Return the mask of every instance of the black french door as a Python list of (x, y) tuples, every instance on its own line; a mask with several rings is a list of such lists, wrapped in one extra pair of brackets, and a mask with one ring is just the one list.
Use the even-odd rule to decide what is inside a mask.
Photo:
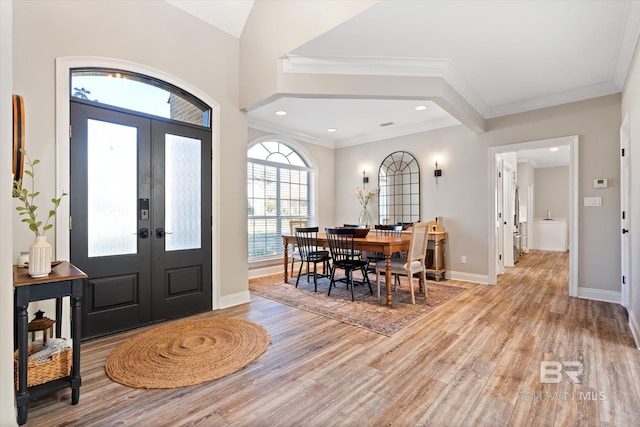
[(71, 183), (70, 194), (71, 216), (71, 261), (89, 275), (83, 297), (82, 338), (93, 338), (167, 319), (209, 310), (211, 306), (211, 135), (209, 129), (122, 110), (93, 105), (90, 101), (71, 100)]

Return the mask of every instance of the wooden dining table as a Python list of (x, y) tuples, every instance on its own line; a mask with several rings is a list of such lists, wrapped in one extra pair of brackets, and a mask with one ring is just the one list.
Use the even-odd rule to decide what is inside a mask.
[[(394, 253), (401, 251), (408, 251), (410, 246), (410, 241), (411, 237), (408, 233), (401, 236), (378, 236), (371, 233), (363, 238), (354, 238), (354, 249), (364, 251), (384, 253), (386, 261), (385, 279), (386, 289), (386, 307), (392, 307), (392, 295), (391, 258)], [(284, 250), (284, 281), (288, 282), (288, 250), (289, 244), (296, 244), (296, 239), (294, 235), (282, 235)], [(325, 232), (318, 232), (318, 246), (328, 248), (329, 244)]]

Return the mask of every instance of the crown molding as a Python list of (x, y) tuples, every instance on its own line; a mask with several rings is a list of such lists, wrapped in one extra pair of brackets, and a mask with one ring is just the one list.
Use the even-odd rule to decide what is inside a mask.
[(468, 82), (455, 68), (452, 61), (448, 58), (420, 58), (398, 57), (341, 57), (321, 56), (315, 57), (289, 54), (282, 58), (282, 69), (284, 73), (326, 74), (387, 76), (424, 77), (440, 77), (459, 93), (472, 107), (482, 115), (486, 112), (489, 106)]
[(416, 58), (344, 57), (312, 57), (296, 55), (286, 55), (283, 59), (283, 72), (290, 73), (366, 75), (408, 76), (441, 77), (486, 119), (540, 109), (621, 92), (640, 31), (640, 3), (630, 5), (631, 11), (624, 28), (621, 44), (621, 49), (616, 68), (615, 81), (604, 82), (554, 94), (496, 106), (489, 106), (457, 71), (450, 59)]
[(332, 141), (314, 137), (306, 134), (282, 127), (277, 126), (261, 121), (253, 119), (249, 119), (248, 123), (248, 127), (270, 133), (286, 136), (300, 141), (333, 149), (335, 148), (335, 143)]
[(640, 3), (635, 1), (628, 2), (626, 18), (621, 36), (618, 58), (617, 57), (614, 79), (615, 84), (622, 90), (624, 86), (629, 68), (634, 54), (637, 41), (640, 34)]
[(455, 126), (461, 124), (458, 120), (450, 116), (422, 123), (401, 126), (385, 131), (363, 136), (333, 141), (323, 139), (282, 127), (277, 126), (257, 120), (249, 120), (248, 127), (274, 134), (283, 135), (300, 141), (333, 149), (359, 145), (402, 136), (431, 131), (437, 129)]
[(505, 104), (490, 108), (485, 118), (489, 119), (514, 114), (580, 101), (618, 93), (622, 90), (614, 82), (609, 81), (566, 91), (557, 93), (546, 96), (539, 97), (513, 103)]
[(339, 140), (335, 142), (335, 148), (341, 148), (369, 143), (408, 135), (431, 131), (437, 129), (455, 126), (462, 124), (458, 120), (450, 116), (448, 116), (426, 122), (400, 126), (370, 135)]

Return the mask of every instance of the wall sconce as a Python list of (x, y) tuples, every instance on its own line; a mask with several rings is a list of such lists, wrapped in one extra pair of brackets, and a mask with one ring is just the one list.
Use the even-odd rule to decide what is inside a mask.
[(367, 171), (363, 170), (363, 180), (362, 178), (363, 185), (364, 185), (368, 184), (369, 180), (369, 177), (366, 176), (366, 172)]
[(438, 181), (438, 176), (439, 178), (442, 174), (442, 170), (438, 168), (438, 163), (436, 160), (435, 165), (434, 176), (436, 179), (436, 184)]

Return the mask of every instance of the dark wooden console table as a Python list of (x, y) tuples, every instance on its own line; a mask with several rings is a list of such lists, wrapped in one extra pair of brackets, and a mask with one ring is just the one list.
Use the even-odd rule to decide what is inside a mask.
[[(81, 382), (80, 373), (81, 301), (83, 282), (87, 278), (86, 274), (68, 262), (63, 262), (53, 267), (48, 277), (38, 278), (31, 278), (28, 274), (28, 269), (14, 266), (13, 270), (15, 331), (14, 336), (14, 347), (18, 352), (18, 387), (16, 393), (16, 401), (18, 412), (17, 422), (21, 425), (27, 421), (28, 404), (32, 400), (70, 386), (72, 390), (71, 404), (78, 404)], [(71, 374), (68, 376), (31, 387), (27, 387), (28, 333), (28, 320), (27, 309), (30, 302), (56, 298), (56, 337), (61, 337), (62, 313), (62, 297), (70, 296), (71, 318), (71, 337), (73, 341)]]

